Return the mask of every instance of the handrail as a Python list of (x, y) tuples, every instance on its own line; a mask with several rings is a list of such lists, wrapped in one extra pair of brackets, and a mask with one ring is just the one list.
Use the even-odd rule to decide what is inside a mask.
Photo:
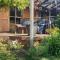
[[(0, 33), (0, 37), (3, 36), (7, 37), (11, 36), (22, 37), (31, 37), (27, 35), (29, 34), (21, 34), (15, 33), (17, 34), (11, 33)], [(49, 36), (49, 34), (35, 34), (34, 38), (35, 37), (40, 37)]]

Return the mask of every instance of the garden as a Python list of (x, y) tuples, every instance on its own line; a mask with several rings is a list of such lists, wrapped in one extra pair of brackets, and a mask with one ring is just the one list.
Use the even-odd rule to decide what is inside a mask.
[[(52, 28), (48, 29), (46, 29), (46, 31), (49, 35), (46, 37), (42, 38), (40, 42), (38, 41), (34, 41), (32, 46), (30, 48), (30, 39), (29, 42), (26, 43), (26, 45), (23, 44), (16, 39), (17, 40), (12, 40), (7, 38), (8, 39), (5, 39), (6, 37), (5, 38), (1, 37), (0, 38), (0, 60), (60, 60), (60, 14), (59, 12), (56, 16), (54, 22), (53, 20), (54, 26)], [(17, 8), (23, 10), (28, 4), (29, 6), (29, 4), (28, 0), (22, 0), (21, 2), (18, 0), (12, 0), (14, 1), (10, 0), (5, 0), (7, 1), (3, 0), (0, 0), (0, 6), (2, 6), (3, 8), (4, 5), (10, 7), (14, 6), (12, 7), (19, 7)], [(8, 3), (9, 2), (11, 3)]]
[[(44, 37), (39, 44), (39, 42), (34, 42), (33, 46), (31, 48), (26, 46), (25, 46), (17, 41), (18, 40), (14, 41), (8, 40), (5, 39), (5, 40), (1, 38), (0, 39), (0, 60), (60, 60), (60, 32), (59, 28), (55, 27), (56, 28), (51, 29), (50, 34), (51, 32), (51, 35), (47, 37)], [(27, 44), (29, 44), (28, 42)]]
[[(22, 45), (24, 44), (19, 43), (16, 39), (15, 41), (10, 40), (6, 40), (6, 38), (4, 41), (4, 39), (0, 37), (0, 60), (60, 60), (60, 28), (59, 30), (60, 26), (60, 23), (59, 25), (60, 19), (59, 20), (60, 16), (60, 15), (56, 16), (59, 18), (55, 18), (58, 19), (54, 21), (55, 25), (55, 27), (50, 29), (47, 29), (47, 33), (48, 32), (51, 34), (47, 37), (44, 37), (39, 44), (39, 42), (34, 42), (33, 46), (31, 47), (27, 46), (29, 47)], [(28, 42), (27, 44), (29, 44)]]

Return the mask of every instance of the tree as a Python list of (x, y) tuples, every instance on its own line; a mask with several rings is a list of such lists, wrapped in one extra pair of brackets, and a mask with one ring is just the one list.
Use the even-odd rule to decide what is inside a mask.
[(9, 7), (16, 7), (21, 10), (25, 9), (29, 4), (29, 0), (0, 0), (0, 7), (8, 6)]

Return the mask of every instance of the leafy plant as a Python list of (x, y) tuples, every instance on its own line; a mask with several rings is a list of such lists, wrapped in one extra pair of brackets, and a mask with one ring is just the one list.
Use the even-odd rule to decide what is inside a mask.
[(23, 45), (16, 40), (14, 41), (9, 41), (9, 44), (8, 42), (10, 49), (14, 48), (12, 49), (18, 49), (23, 48), (24, 45)]
[(43, 43), (39, 43), (38, 45), (36, 42), (37, 45), (34, 44), (34, 47), (30, 48), (27, 52), (27, 54), (25, 58), (27, 59), (25, 60), (41, 60), (39, 59), (43, 56), (46, 56), (48, 52), (48, 45)]
[(35, 45), (34, 43), (34, 47), (29, 49), (28, 52), (27, 57), (26, 55), (26, 60), (30, 60), (28, 59), (33, 60), (40, 60), (41, 57), (45, 57), (54, 56), (60, 56), (60, 30), (58, 28), (56, 29), (52, 31), (51, 30), (51, 35), (47, 37), (44, 38), (41, 42), (42, 43), (37, 43), (37, 41)]
[(0, 0), (0, 7), (8, 6), (9, 7), (16, 7), (21, 10), (25, 9), (29, 4), (29, 0)]
[(46, 28), (46, 32), (47, 32), (51, 35), (56, 36), (60, 33), (60, 29), (57, 27), (53, 27), (55, 28), (47, 29)]
[(20, 60), (20, 56), (18, 57), (17, 57), (20, 50), (23, 46), (22, 44), (17, 42), (17, 40), (12, 42), (9, 41), (11, 40), (5, 40), (2, 38), (4, 37), (0, 38), (0, 60)]
[(26, 60), (38, 60), (37, 56), (38, 58), (37, 54), (38, 56), (37, 51), (34, 47), (32, 49), (31, 47), (28, 51), (26, 56), (25, 57)]
[(7, 40), (3, 40), (3, 38), (0, 38), (0, 60), (16, 60), (16, 59), (15, 55), (11, 53), (12, 52), (8, 49), (8, 47), (9, 49), (8, 44)]
[(55, 26), (59, 28), (60, 28), (60, 12), (56, 17), (54, 21)]
[(57, 56), (60, 55), (60, 30), (58, 29), (54, 29), (56, 30), (51, 31), (51, 35), (47, 38), (43, 39), (47, 42), (45, 43), (48, 43), (49, 48), (48, 49), (48, 53), (53, 56)]

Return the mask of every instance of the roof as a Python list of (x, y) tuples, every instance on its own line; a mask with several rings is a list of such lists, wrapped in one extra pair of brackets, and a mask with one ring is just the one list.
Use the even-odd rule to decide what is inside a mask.
[[(38, 7), (38, 5), (41, 7), (43, 7), (49, 9), (57, 8), (57, 10), (60, 10), (60, 0), (34, 0), (37, 1), (35, 4)], [(37, 5), (38, 2), (38, 5)], [(40, 5), (39, 4), (40, 4)]]
[(43, 1), (41, 4), (41, 6), (46, 8), (50, 9), (53, 8), (51, 9), (55, 8), (60, 9), (60, 0), (43, 0), (45, 1), (41, 0), (42, 1)]

